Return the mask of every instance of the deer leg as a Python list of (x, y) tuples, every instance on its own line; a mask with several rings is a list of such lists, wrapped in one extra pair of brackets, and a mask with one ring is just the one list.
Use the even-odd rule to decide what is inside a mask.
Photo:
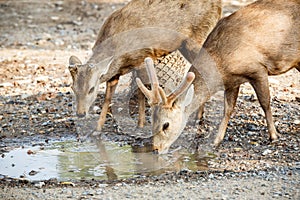
[(139, 128), (143, 128), (145, 123), (145, 97), (141, 90), (139, 88), (138, 90), (138, 99), (139, 109), (138, 113), (139, 111), (138, 126)]
[(224, 114), (223, 118), (219, 127), (218, 133), (214, 141), (214, 144), (217, 148), (222, 141), (225, 135), (226, 130), (228, 122), (235, 106), (238, 95), (239, 90), (239, 86), (235, 88), (229, 88), (225, 90), (224, 105)]
[(116, 87), (118, 83), (119, 77), (112, 79), (106, 82), (106, 87), (105, 100), (103, 105), (102, 108), (99, 119), (98, 121), (96, 130), (99, 131), (101, 131), (106, 120), (106, 115), (108, 111), (112, 98), (113, 93), (114, 94)]
[(268, 78), (267, 76), (262, 77), (260, 76), (259, 78), (254, 81), (250, 82), (253, 87), (257, 95), (259, 101), (265, 113), (268, 129), (269, 134), (270, 138), (271, 141), (275, 141), (278, 139), (277, 132), (274, 125), (271, 109), (270, 104), (270, 96)]
[(201, 104), (197, 112), (195, 119), (195, 125), (200, 124), (201, 124), (201, 121), (203, 117), (204, 109), (205, 104), (203, 104), (205, 103)]

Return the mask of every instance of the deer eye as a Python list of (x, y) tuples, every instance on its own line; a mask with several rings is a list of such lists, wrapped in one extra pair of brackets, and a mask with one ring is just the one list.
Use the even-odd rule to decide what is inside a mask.
[(93, 93), (95, 89), (95, 87), (93, 87), (89, 90), (89, 94)]
[(175, 100), (172, 104), (172, 107), (175, 107), (176, 106), (176, 102)]
[(164, 132), (167, 128), (168, 130), (169, 124), (168, 122), (167, 122), (163, 124), (163, 130)]

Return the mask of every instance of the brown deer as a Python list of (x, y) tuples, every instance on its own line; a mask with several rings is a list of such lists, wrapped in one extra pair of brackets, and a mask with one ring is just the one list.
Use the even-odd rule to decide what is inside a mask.
[(111, 14), (103, 25), (100, 31), (96, 42), (93, 48), (93, 54), (84, 65), (76, 56), (71, 56), (69, 60), (69, 68), (73, 81), (72, 88), (76, 96), (77, 114), (79, 117), (83, 117), (87, 114), (90, 107), (95, 100), (100, 83), (106, 82), (106, 92), (105, 101), (103, 105), (97, 127), (97, 130), (101, 130), (106, 119), (106, 115), (114, 92), (118, 83), (119, 77), (135, 69), (140, 69), (145, 58), (150, 57), (155, 60), (172, 52), (180, 47), (190, 62), (194, 58), (195, 54), (201, 47), (207, 36), (219, 19), (221, 14), (221, 0), (163, 0), (131, 0), (127, 5)]
[[(153, 141), (153, 148), (160, 153), (166, 152), (172, 144), (179, 136), (185, 126), (189, 116), (200, 106), (208, 100), (210, 96), (220, 90), (224, 89), (225, 93), (224, 101), (224, 115), (214, 142), (214, 146), (218, 146), (222, 141), (226, 132), (226, 128), (237, 99), (240, 85), (248, 81), (253, 87), (258, 97), (260, 103), (265, 113), (269, 135), (271, 141), (277, 141), (278, 137), (273, 120), (270, 105), (270, 96), (268, 80), (268, 75), (278, 75), (286, 72), (295, 67), (300, 72), (300, 0), (260, 0), (242, 8), (229, 16), (220, 20), (217, 25), (209, 35), (181, 86), (171, 93), (167, 95), (161, 87), (153, 87), (151, 91), (147, 90), (137, 78), (137, 82), (147, 98), (151, 100), (152, 96), (156, 99), (160, 99), (160, 103), (153, 107), (152, 123)], [(155, 73), (151, 62), (147, 61), (148, 71), (151, 71), (151, 78)], [(158, 85), (157, 80), (152, 78), (152, 85)], [(193, 87), (189, 87), (193, 80)]]

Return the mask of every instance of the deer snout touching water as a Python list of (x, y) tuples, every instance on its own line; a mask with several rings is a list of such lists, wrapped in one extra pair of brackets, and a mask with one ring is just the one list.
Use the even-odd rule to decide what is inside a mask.
[[(268, 80), (268, 75), (278, 75), (286, 72), (295, 67), (300, 72), (300, 0), (260, 0), (246, 6), (227, 17), (221, 19), (213, 30), (209, 35), (192, 66), (189, 73), (184, 82), (185, 87), (180, 87), (171, 94), (171, 101), (166, 96), (160, 87), (156, 94), (161, 101), (154, 109), (152, 120), (153, 142), (153, 148), (160, 153), (166, 152), (174, 141), (178, 138), (185, 126), (189, 116), (200, 106), (201, 106), (215, 93), (220, 90), (224, 89), (225, 96), (224, 101), (224, 114), (213, 144), (217, 147), (222, 141), (225, 134), (227, 125), (237, 100), (240, 85), (248, 81), (253, 87), (256, 93), (261, 106), (265, 114), (270, 141), (275, 141), (279, 138), (274, 125), (270, 105), (270, 96)], [(189, 86), (193, 78), (194, 73), (193, 88)], [(148, 100), (150, 95), (145, 94)]]
[[(101, 130), (104, 125), (109, 107), (120, 77), (134, 70), (142, 68), (142, 63), (146, 57), (150, 57), (155, 60), (171, 53), (180, 48), (184, 49), (187, 59), (193, 59), (195, 52), (199, 51), (207, 36), (220, 18), (221, 14), (221, 0), (136, 0), (132, 0), (127, 5), (111, 14), (101, 28), (94, 46), (92, 55), (89, 59), (86, 64), (82, 64), (78, 57), (72, 56), (69, 60), (69, 70), (72, 76), (73, 81), (72, 88), (76, 97), (77, 113), (79, 117), (85, 116), (96, 98), (100, 83), (106, 82), (106, 88), (105, 99), (98, 122), (97, 130)], [(144, 120), (139, 119), (139, 126), (143, 126)], [(139, 113), (139, 117), (144, 116)]]

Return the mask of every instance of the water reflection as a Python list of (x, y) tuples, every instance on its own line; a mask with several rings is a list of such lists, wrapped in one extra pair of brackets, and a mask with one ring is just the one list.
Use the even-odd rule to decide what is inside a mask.
[[(100, 139), (94, 139), (93, 142), (87, 142), (82, 143), (75, 141), (54, 142), (48, 146), (30, 146), (16, 149), (4, 154), (0, 159), (0, 174), (15, 178), (25, 177), (31, 180), (43, 180), (52, 178), (56, 178), (61, 181), (72, 180), (89, 179), (113, 180), (134, 177), (138, 175), (158, 175), (170, 171), (178, 171), (182, 169), (186, 169), (196, 171), (201, 170), (207, 170), (207, 160), (198, 155), (190, 154), (181, 150), (176, 151), (170, 154), (162, 155), (158, 155), (154, 154), (143, 147), (120, 146), (111, 142), (103, 141)], [(33, 171), (39, 172), (34, 175), (28, 175)], [(32, 154), (28, 154), (28, 150), (35, 152)]]

